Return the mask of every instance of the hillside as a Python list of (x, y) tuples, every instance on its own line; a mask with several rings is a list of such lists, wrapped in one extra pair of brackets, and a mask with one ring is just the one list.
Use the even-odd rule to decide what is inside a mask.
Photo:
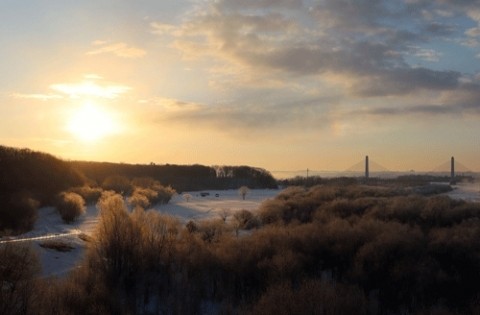
[(30, 230), (33, 226), (38, 215), (37, 210), (38, 206), (47, 205), (51, 205), (58, 193), (71, 187), (84, 185), (85, 181), (85, 177), (67, 163), (51, 155), (26, 149), (19, 149), (2, 146), (0, 146), (0, 236), (4, 230), (8, 233), (16, 233)]
[(83, 185), (85, 181), (84, 177), (80, 172), (76, 170), (68, 163), (49, 154), (34, 151), (27, 149), (22, 149), (0, 146), (0, 191), (3, 196), (22, 192), (27, 193), (32, 197), (44, 204), (48, 204), (57, 193), (70, 187)]

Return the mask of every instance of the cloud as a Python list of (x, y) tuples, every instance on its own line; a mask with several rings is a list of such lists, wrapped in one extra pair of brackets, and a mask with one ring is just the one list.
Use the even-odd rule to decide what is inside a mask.
[(376, 96), (400, 95), (421, 90), (432, 90), (440, 91), (453, 90), (460, 86), (459, 81), (461, 74), (454, 71), (437, 71), (424, 68), (407, 68), (401, 69), (387, 70), (370, 76), (367, 80), (359, 80), (354, 87), (355, 94), (369, 97)]
[(168, 24), (156, 22), (152, 22), (151, 24), (150, 22), (151, 32), (152, 34), (161, 35), (169, 34), (174, 32), (177, 28), (177, 27), (171, 24)]
[(400, 98), (392, 99), (390, 107), (384, 105), (378, 106), (364, 107), (345, 112), (344, 115), (349, 117), (366, 116), (377, 116), (385, 118), (392, 117), (401, 117), (408, 116), (414, 118), (420, 118), (422, 119), (443, 116), (480, 115), (480, 83), (476, 82), (470, 82), (467, 80), (459, 80), (463, 83), (456, 90), (445, 91), (438, 95), (434, 96), (419, 98), (412, 104), (405, 104), (410, 101)]
[(412, 47), (413, 51), (413, 55), (417, 57), (426, 61), (433, 62), (439, 62), (442, 55), (443, 54), (433, 49), (429, 49), (417, 47)]
[(67, 95), (71, 98), (88, 97), (94, 97), (110, 99), (114, 99), (127, 92), (132, 89), (129, 87), (124, 85), (112, 84), (101, 84), (93, 80), (85, 80), (78, 83), (61, 83), (49, 85), (51, 89), (61, 93)]
[[(325, 121), (340, 112), (339, 108), (354, 108), (357, 103), (385, 103), (390, 105), (371, 107), (357, 113), (391, 116), (401, 116), (418, 114), (455, 115), (463, 112), (476, 113), (475, 102), (480, 99), (463, 80), (464, 75), (456, 69), (450, 69), (442, 63), (451, 57), (440, 49), (454, 41), (473, 44), (473, 30), (467, 30), (460, 20), (479, 21), (473, 9), (479, 1), (424, 0), (395, 1), (391, 0), (253, 1), (216, 0), (203, 2), (192, 12), (184, 16), (181, 24), (176, 26), (155, 22), (151, 24), (152, 33), (171, 36), (171, 45), (189, 60), (200, 59), (211, 66), (208, 79), (214, 87), (231, 94), (232, 101), (221, 106), (204, 106), (188, 111), (178, 111), (172, 117), (179, 120), (208, 121), (219, 126), (233, 126), (258, 129), (287, 125), (294, 126), (296, 121)], [(328, 96), (311, 103), (292, 86), (307, 86)], [(425, 102), (425, 94), (431, 95), (436, 102)], [(408, 105), (401, 104), (403, 99), (408, 99)], [(259, 82), (270, 82), (266, 86)]]
[(302, 0), (245, 0), (241, 1), (233, 0), (226, 0), (218, 2), (221, 8), (233, 9), (233, 10), (249, 8), (248, 9), (284, 8), (293, 9), (302, 7)]
[(268, 136), (268, 131), (276, 130), (280, 132), (293, 128), (303, 130), (309, 129), (318, 130), (329, 128), (330, 114), (326, 109), (316, 105), (323, 102), (333, 103), (337, 101), (334, 97), (312, 96), (273, 102), (264, 100), (256, 100), (252, 98), (245, 99), (239, 102), (223, 102), (216, 104), (205, 104), (166, 98), (159, 98), (141, 101), (145, 113), (139, 120), (161, 125), (170, 124), (175, 124), (192, 128), (199, 128), (214, 129), (224, 134), (237, 136), (243, 134)]
[(475, 28), (471, 28), (466, 31), (465, 30), (465, 34), (471, 37), (476, 37), (480, 36), (480, 27), (473, 27)]
[(13, 93), (12, 92), (11, 97), (21, 99), (32, 99), (36, 100), (47, 101), (57, 99), (61, 99), (64, 97), (63, 96), (56, 94), (35, 94), (37, 93), (31, 94)]
[(98, 41), (91, 42), (93, 46), (97, 47), (97, 48), (86, 53), (88, 55), (97, 55), (101, 54), (110, 53), (123, 58), (140, 58), (146, 55), (146, 51), (136, 47), (130, 46), (125, 43), (121, 42), (117, 43), (111, 43), (104, 41), (96, 40)]

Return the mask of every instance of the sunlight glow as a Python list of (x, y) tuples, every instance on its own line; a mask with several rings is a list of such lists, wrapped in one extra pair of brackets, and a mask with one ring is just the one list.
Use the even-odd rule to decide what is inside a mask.
[(86, 103), (76, 111), (72, 113), (72, 116), (68, 122), (67, 127), (68, 131), (72, 133), (78, 139), (85, 142), (93, 142), (110, 135), (117, 133), (119, 131), (119, 127), (114, 119), (113, 115), (100, 107), (90, 103)]

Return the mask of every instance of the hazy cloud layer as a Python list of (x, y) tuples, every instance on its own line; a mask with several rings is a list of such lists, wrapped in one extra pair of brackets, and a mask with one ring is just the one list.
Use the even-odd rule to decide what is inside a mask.
[[(449, 115), (464, 112), (479, 114), (480, 95), (475, 89), (480, 83), (477, 75), (448, 67), (450, 56), (442, 51), (442, 47), (458, 45), (478, 40), (480, 20), (479, 1), (420, 0), (396, 1), (372, 0), (274, 1), (268, 0), (250, 1), (219, 0), (204, 3), (185, 17), (182, 24), (177, 26), (155, 23), (151, 24), (152, 32), (163, 36), (168, 35), (172, 38), (171, 46), (179, 50), (186, 59), (206, 59), (218, 69), (229, 69), (219, 75), (219, 70), (210, 76), (211, 85), (234, 90), (226, 83), (234, 76), (236, 84), (234, 91), (243, 98), (236, 98), (227, 106), (206, 106), (202, 110), (177, 112), (177, 119), (206, 120), (216, 124), (223, 121), (226, 126), (243, 119), (245, 127), (257, 128), (295, 121), (309, 122), (324, 119), (326, 113), (336, 113), (338, 108), (352, 108), (368, 100), (385, 103), (382, 107), (357, 112), (388, 117), (415, 114)], [(309, 81), (309, 90), (320, 96), (313, 102), (303, 100), (312, 98), (301, 94), (308, 89), (296, 89), (292, 86), (304, 86), (305, 81)], [(258, 82), (277, 82), (277, 88), (270, 87), (262, 94), (251, 91), (264, 89)], [(426, 105), (422, 96), (415, 105), (412, 96), (430, 94), (430, 105)], [(403, 97), (409, 97), (408, 106), (402, 107)], [(262, 95), (256, 102), (250, 99), (255, 95)], [(335, 102), (331, 102), (332, 90), (335, 91)], [(286, 98), (296, 101), (281, 102)]]

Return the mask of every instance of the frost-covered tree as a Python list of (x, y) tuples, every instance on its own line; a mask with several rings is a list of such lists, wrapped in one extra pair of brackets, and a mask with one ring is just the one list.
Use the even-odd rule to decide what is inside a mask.
[(241, 195), (243, 200), (245, 200), (246, 196), (249, 192), (250, 191), (248, 187), (246, 186), (241, 186), (239, 189), (239, 194)]
[(191, 194), (185, 193), (187, 194), (183, 194), (183, 199), (184, 197), (185, 201), (189, 202), (191, 200), (192, 196)]

